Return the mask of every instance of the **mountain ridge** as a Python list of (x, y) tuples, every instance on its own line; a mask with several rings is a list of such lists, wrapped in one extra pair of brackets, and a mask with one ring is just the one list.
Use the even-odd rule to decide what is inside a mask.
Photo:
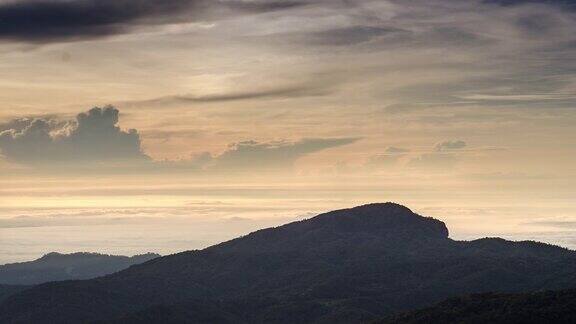
[(88, 252), (79, 252), (67, 254), (55, 252), (50, 252), (37, 259), (30, 261), (5, 264), (0, 266), (0, 284), (11, 285), (35, 285), (47, 282), (77, 279), (89, 279), (113, 273), (124, 269), (130, 266), (150, 260), (161, 256), (154, 253), (148, 253), (131, 256), (112, 255)]
[(378, 321), (373, 322), (373, 324), (417, 324), (440, 323), (455, 323), (478, 324), (486, 323), (499, 324), (544, 323), (576, 323), (576, 289), (569, 290), (532, 292), (520, 294), (485, 293), (451, 298), (431, 307), (400, 314)]
[[(288, 323), (293, 322), (328, 323), (353, 323), (377, 319), (389, 314), (427, 306), (453, 296), (493, 291), (516, 292), (563, 288), (576, 286), (576, 252), (544, 244), (487, 239), (468, 242), (451, 240), (444, 222), (416, 214), (406, 207), (392, 203), (366, 205), (324, 213), (309, 219), (255, 232), (202, 250), (188, 251), (155, 259), (98, 279), (44, 284), (12, 296), (0, 305), (0, 323), (14, 323), (47, 320), (54, 323), (113, 321), (120, 318), (130, 318), (131, 314), (157, 314), (159, 308), (185, 318), (195, 318), (199, 313), (191, 313), (185, 309), (199, 309), (202, 304), (208, 309), (226, 309), (231, 318), (251, 323)], [(215, 313), (208, 313), (202, 315), (210, 319)]]

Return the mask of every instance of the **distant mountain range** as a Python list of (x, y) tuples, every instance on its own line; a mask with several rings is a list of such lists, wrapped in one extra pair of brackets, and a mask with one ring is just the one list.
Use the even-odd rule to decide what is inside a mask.
[(62, 254), (54, 252), (45, 255), (38, 259), (28, 262), (16, 263), (0, 265), (0, 284), (11, 285), (34, 285), (53, 281), (57, 281), (81, 279), (90, 279), (120, 271), (126, 269), (132, 265), (145, 262), (161, 256), (157, 254), (151, 253), (130, 257), (100, 254), (96, 253), (84, 253)]
[(132, 257), (109, 255), (94, 253), (83, 253), (62, 254), (53, 252), (47, 254), (40, 258), (33, 261), (0, 265), (0, 302), (12, 295), (23, 290), (42, 283), (57, 281), (85, 279), (90, 279), (114, 273), (127, 268), (133, 265), (145, 262), (155, 258), (160, 257), (160, 255), (152, 253), (137, 255)]
[(489, 238), (472, 241), (456, 241), (448, 238), (448, 230), (443, 222), (415, 214), (408, 208), (392, 203), (368, 205), (325, 213), (310, 219), (260, 231), (198, 251), (190, 251), (155, 259), (108, 276), (89, 280), (46, 283), (18, 292), (0, 304), (0, 323), (312, 323), (357, 323), (376, 320), (401, 312), (429, 306), (451, 297), (488, 292), (515, 293), (576, 287), (576, 252), (546, 244), (534, 242), (512, 242), (497, 238)]

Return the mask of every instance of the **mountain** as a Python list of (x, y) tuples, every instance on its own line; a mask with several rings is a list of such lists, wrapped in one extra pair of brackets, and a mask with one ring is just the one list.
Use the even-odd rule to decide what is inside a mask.
[(425, 309), (398, 315), (373, 324), (423, 324), (434, 323), (501, 324), (553, 323), (557, 324), (566, 323), (576, 323), (576, 290), (564, 290), (562, 291), (552, 291), (518, 294), (504, 294), (488, 293), (450, 299), (435, 306)]
[(16, 294), (16, 293), (21, 291), (30, 287), (31, 286), (19, 285), (4, 285), (0, 284), (0, 303), (2, 302), (10, 296)]
[(161, 255), (151, 253), (129, 257), (108, 255), (93, 253), (84, 253), (62, 254), (53, 252), (33, 261), (0, 265), (0, 284), (11, 285), (34, 285), (47, 282), (77, 279), (89, 279), (113, 273), (127, 268), (132, 265), (142, 263), (160, 256)]
[(121, 256), (116, 256), (93, 253), (83, 253), (63, 254), (52, 252), (34, 261), (0, 265), (0, 303), (12, 295), (38, 284), (54, 281), (59, 281), (77, 279), (89, 279), (99, 277), (126, 269), (132, 265), (142, 263), (161, 256), (157, 254), (149, 253), (131, 257)]
[(469, 242), (452, 240), (448, 236), (448, 230), (443, 222), (415, 214), (408, 208), (392, 203), (368, 205), (325, 213), (310, 219), (260, 231), (198, 251), (190, 251), (155, 259), (114, 274), (90, 280), (47, 283), (21, 292), (10, 297), (0, 305), (0, 323), (30, 323), (39, 322), (62, 323), (92, 322), (109, 323), (150, 323), (161, 322), (254, 323), (353, 323), (373, 320), (399, 312), (426, 307), (450, 297), (494, 291), (510, 293), (576, 287), (576, 252), (542, 243), (530, 242), (512, 242), (496, 238), (487, 238)]

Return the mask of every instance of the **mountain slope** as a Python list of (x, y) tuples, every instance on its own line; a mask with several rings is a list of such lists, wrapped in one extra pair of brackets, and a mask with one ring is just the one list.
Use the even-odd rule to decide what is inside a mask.
[(54, 323), (107, 321), (137, 314), (148, 317), (159, 309), (175, 309), (178, 315), (191, 317), (176, 310), (192, 308), (199, 303), (216, 303), (217, 307), (248, 322), (358, 322), (379, 318), (395, 312), (427, 306), (451, 296), (492, 291), (515, 292), (576, 286), (576, 252), (535, 242), (510, 242), (499, 239), (486, 239), (469, 242), (449, 240), (446, 225), (437, 220), (420, 216), (397, 204), (388, 203), (368, 205), (326, 213), (310, 219), (264, 230), (199, 251), (191, 251), (155, 259), (109, 276), (85, 281), (74, 281), (44, 284), (13, 296), (0, 305), (0, 322), (7, 323), (49, 321)]
[(77, 279), (89, 279), (113, 273), (127, 268), (132, 265), (142, 263), (158, 257), (159, 255), (151, 253), (129, 257), (108, 255), (93, 253), (83, 253), (63, 254), (52, 252), (34, 261), (0, 265), (0, 284), (13, 285), (34, 285), (47, 282)]
[(562, 291), (552, 291), (518, 294), (499, 294), (491, 293), (453, 298), (429, 308), (398, 315), (376, 323), (383, 324), (416, 324), (439, 323), (453, 323), (482, 324), (486, 323), (499, 324), (542, 323), (576, 323), (576, 290), (564, 290)]
[(6, 285), (0, 284), (0, 303), (2, 302), (10, 296), (15, 294), (26, 289), (30, 288), (30, 286), (18, 285)]

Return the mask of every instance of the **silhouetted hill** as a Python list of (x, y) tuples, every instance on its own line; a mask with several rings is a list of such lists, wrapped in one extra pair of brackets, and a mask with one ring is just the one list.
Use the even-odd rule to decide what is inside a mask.
[(450, 297), (491, 291), (516, 292), (576, 287), (576, 252), (536, 242), (510, 242), (499, 239), (485, 239), (469, 242), (454, 241), (448, 238), (448, 231), (443, 222), (415, 214), (405, 207), (392, 203), (368, 205), (326, 213), (310, 219), (264, 230), (199, 251), (190, 251), (155, 259), (108, 276), (96, 279), (43, 284), (13, 296), (0, 305), (0, 322), (9, 323), (45, 321), (55, 323), (102, 321), (129, 321), (154, 323), (156, 318), (172, 318), (176, 322), (202, 322), (197, 318), (218, 318), (212, 322), (246, 322), (291, 323), (300, 322), (349, 323), (373, 320), (397, 312), (428, 306)]
[(17, 285), (4, 285), (0, 284), (0, 303), (4, 301), (5, 299), (14, 294), (30, 287), (31, 286)]
[(483, 324), (487, 323), (496, 324), (514, 324), (547, 323), (561, 324), (566, 323), (576, 323), (576, 290), (566, 290), (562, 291), (552, 291), (518, 294), (503, 294), (489, 293), (462, 297), (452, 298), (433, 307), (398, 315), (376, 323), (385, 324), (405, 324), (452, 323)]
[(132, 265), (142, 263), (160, 256), (161, 255), (150, 253), (141, 255), (137, 255), (132, 257), (107, 255), (94, 253), (83, 253), (63, 254), (52, 252), (34, 261), (0, 265), (0, 284), (15, 285), (33, 285), (47, 282), (77, 279), (89, 279), (113, 273), (127, 268)]

